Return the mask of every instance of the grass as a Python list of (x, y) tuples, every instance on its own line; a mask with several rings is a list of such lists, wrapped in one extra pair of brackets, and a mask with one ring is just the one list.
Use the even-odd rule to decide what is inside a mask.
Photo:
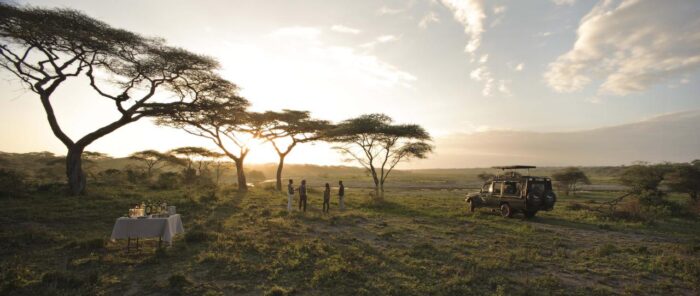
[[(186, 190), (155, 191), (135, 186), (92, 186), (87, 196), (73, 197), (50, 191), (34, 193), (27, 197), (3, 199), (0, 213), (0, 295), (77, 295), (81, 294), (128, 295), (327, 295), (610, 295), (700, 294), (700, 221), (696, 218), (670, 218), (651, 225), (603, 218), (572, 204), (603, 201), (614, 197), (615, 193), (582, 193), (577, 197), (561, 197), (554, 211), (539, 213), (535, 219), (503, 218), (484, 209), (469, 215), (463, 200), (464, 190), (391, 190), (382, 203), (369, 201), (367, 191), (349, 188), (346, 200), (348, 211), (340, 212), (333, 198), (330, 215), (321, 213), (321, 196), (317, 193), (310, 197), (308, 213), (286, 213), (286, 195), (268, 190), (256, 189), (243, 196), (228, 189), (220, 190), (215, 198), (208, 191)], [(151, 240), (137, 253), (125, 253), (125, 241), (108, 241), (115, 218), (124, 214), (129, 205), (144, 199), (163, 200), (178, 207), (187, 233), (177, 237), (172, 247), (158, 251)]]

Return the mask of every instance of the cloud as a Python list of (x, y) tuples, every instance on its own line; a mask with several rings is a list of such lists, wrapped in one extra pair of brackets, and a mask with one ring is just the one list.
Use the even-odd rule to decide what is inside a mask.
[[(317, 67), (319, 72), (339, 73), (351, 79), (362, 80), (370, 84), (390, 86), (412, 87), (411, 83), (417, 78), (409, 73), (400, 70), (396, 67), (383, 61), (379, 57), (369, 54), (360, 52), (350, 47), (336, 46), (325, 44), (321, 38), (321, 30), (311, 27), (289, 27), (278, 29), (269, 35), (279, 43), (284, 44), (290, 60), (294, 60), (308, 67)], [(388, 42), (397, 38), (391, 35), (377, 37), (377, 42)]]
[(377, 37), (372, 41), (368, 42), (361, 45), (359, 46), (366, 48), (373, 48), (378, 44), (386, 43), (391, 42), (398, 41), (399, 37), (392, 35), (382, 35)]
[(483, 23), (486, 16), (484, 12), (483, 4), (482, 0), (441, 0), (442, 4), (451, 10), (455, 19), (464, 26), (464, 32), (468, 35), (469, 39), (465, 47), (465, 51), (472, 54), (478, 49), (481, 43), (481, 36), (484, 31)]
[(514, 69), (515, 71), (519, 72), (523, 70), (524, 70), (524, 63), (520, 63), (516, 65)]
[(544, 77), (549, 86), (558, 92), (573, 92), (581, 90), (596, 79), (602, 80), (597, 93), (605, 95), (625, 95), (646, 90), (653, 85), (675, 79), (700, 68), (700, 20), (697, 16), (697, 2), (693, 0), (675, 1), (671, 4), (662, 5), (656, 0), (630, 0), (618, 1), (608, 0), (598, 4), (583, 18), (577, 31), (577, 39), (571, 50), (560, 56), (549, 65)]
[(419, 27), (424, 29), (428, 27), (431, 23), (436, 23), (440, 21), (440, 20), (437, 14), (436, 13), (431, 11), (423, 17), (419, 23)]
[(330, 30), (341, 33), (353, 34), (355, 35), (361, 33), (361, 30), (345, 26), (341, 25), (333, 25)]
[(499, 6), (494, 6), (492, 10), (494, 15), (498, 15), (504, 13), (507, 9), (507, 7), (503, 5), (497, 5)]
[(382, 6), (377, 10), (377, 14), (381, 16), (386, 15), (393, 15), (398, 14), (406, 10), (409, 7), (397, 8), (391, 8), (387, 6)]
[(554, 4), (559, 5), (569, 5), (569, 6), (573, 5), (576, 1), (577, 0), (551, 0)]

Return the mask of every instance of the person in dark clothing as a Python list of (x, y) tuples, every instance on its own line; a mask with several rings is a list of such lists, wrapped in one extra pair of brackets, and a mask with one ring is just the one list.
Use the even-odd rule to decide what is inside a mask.
[(298, 188), (300, 198), (299, 201), (299, 210), (303, 209), (304, 213), (306, 211), (307, 203), (307, 197), (306, 180), (302, 180), (299, 189)]
[(338, 192), (339, 200), (339, 208), (342, 210), (346, 209), (345, 208), (344, 202), (345, 188), (343, 184), (343, 180), (339, 181), (339, 188)]
[(323, 212), (328, 213), (329, 211), (330, 195), (330, 188), (329, 183), (326, 183), (325, 185), (325, 189), (323, 195)]

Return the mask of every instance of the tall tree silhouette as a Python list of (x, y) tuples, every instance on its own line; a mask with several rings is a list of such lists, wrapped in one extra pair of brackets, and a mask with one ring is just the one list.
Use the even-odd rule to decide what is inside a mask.
[(357, 162), (365, 168), (372, 177), (375, 185), (375, 197), (383, 198), (385, 181), (398, 163), (415, 158), (426, 158), (428, 154), (432, 152), (433, 148), (429, 143), (431, 138), (428, 132), (419, 125), (411, 124), (393, 124), (393, 120), (389, 116), (382, 114), (370, 114), (343, 121), (325, 134), (331, 142), (340, 143), (335, 148), (348, 157), (348, 160)]
[(251, 131), (255, 131), (259, 129), (250, 127), (251, 121), (246, 109), (249, 105), (248, 101), (238, 95), (236, 85), (220, 83), (211, 88), (201, 89), (194, 88), (189, 91), (201, 99), (193, 107), (187, 108), (173, 108), (170, 113), (158, 117), (157, 124), (176, 127), (190, 134), (208, 139), (218, 146), (225, 155), (233, 161), (236, 167), (238, 187), (239, 192), (247, 192), (247, 183), (244, 170), (244, 161), (250, 150), (246, 136)]
[(323, 132), (331, 126), (329, 122), (324, 120), (312, 119), (308, 111), (288, 110), (285, 109), (281, 112), (276, 112), (270, 111), (262, 113), (256, 113), (251, 115), (254, 122), (253, 126), (259, 128), (260, 137), (271, 143), (279, 158), (276, 174), (276, 190), (282, 190), (282, 173), (285, 159), (297, 144), (321, 140), (323, 137)]
[[(67, 148), (66, 173), (70, 190), (74, 195), (85, 191), (86, 179), (82, 167), (82, 157), (84, 149), (96, 140), (128, 124), (146, 116), (156, 116), (174, 108), (182, 109), (193, 102), (191, 97), (179, 96), (174, 100), (164, 97), (156, 98), (157, 91), (162, 89), (181, 94), (194, 87), (209, 83), (208, 79), (220, 80), (213, 71), (219, 66), (213, 59), (164, 45), (161, 40), (141, 37), (137, 34), (112, 27), (77, 11), (68, 9), (46, 9), (30, 7), (21, 7), (0, 3), (0, 66), (16, 76), (32, 91), (38, 95), (53, 133)], [(52, 98), (59, 86), (84, 73), (89, 79), (89, 86), (96, 92), (95, 96), (112, 100), (119, 116), (110, 123), (97, 128), (76, 140), (66, 134), (55, 115)]]

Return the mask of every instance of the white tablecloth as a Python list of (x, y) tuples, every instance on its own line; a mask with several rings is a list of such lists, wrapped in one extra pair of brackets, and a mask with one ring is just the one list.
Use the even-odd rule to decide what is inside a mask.
[(158, 237), (167, 242), (172, 243), (172, 238), (177, 234), (184, 233), (184, 228), (179, 214), (169, 216), (168, 218), (145, 218), (141, 219), (122, 217), (116, 220), (111, 236), (111, 240), (118, 239), (135, 238)]

